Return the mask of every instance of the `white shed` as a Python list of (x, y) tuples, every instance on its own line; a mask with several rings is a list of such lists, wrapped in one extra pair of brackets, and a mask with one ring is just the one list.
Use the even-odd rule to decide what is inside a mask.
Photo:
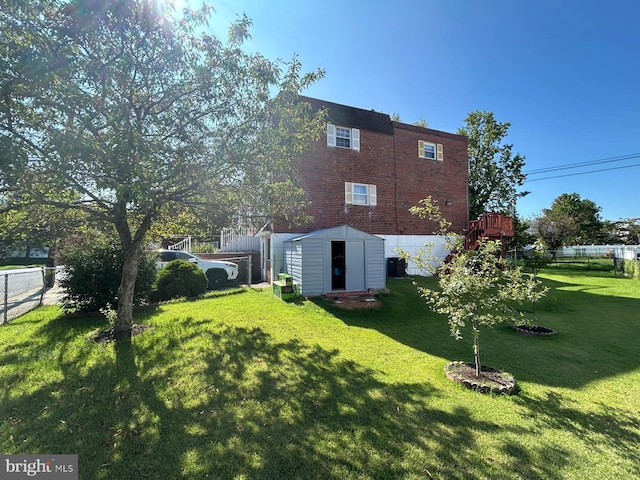
[(331, 292), (352, 292), (386, 288), (386, 268), (384, 252), (384, 239), (345, 225), (321, 230), (298, 236), (283, 242), (284, 256), (284, 270), (293, 277), (294, 282), (301, 284), (301, 294), (307, 296), (320, 295)]

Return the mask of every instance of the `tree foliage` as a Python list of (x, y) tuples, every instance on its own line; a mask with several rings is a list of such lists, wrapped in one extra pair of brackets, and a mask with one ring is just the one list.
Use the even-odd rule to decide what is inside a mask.
[(203, 32), (213, 9), (207, 5), (196, 11), (187, 9), (181, 15), (166, 15), (165, 3), (142, 0), (43, 0), (24, 2), (0, 0), (0, 172), (0, 188), (5, 210), (42, 205), (84, 212), (90, 220), (115, 227), (125, 259), (118, 293), (117, 330), (130, 330), (137, 265), (150, 228), (165, 216), (188, 207), (192, 212), (233, 211), (249, 207), (255, 212), (293, 223), (305, 213), (297, 208), (304, 193), (295, 185), (290, 164), (323, 129), (323, 111), (313, 116), (309, 105), (298, 102), (298, 93), (323, 76), (321, 71), (303, 74), (296, 56), (288, 64), (244, 51), (241, 44), (249, 37), (250, 20), (244, 15), (230, 26), (227, 42)]
[(431, 254), (432, 246), (428, 245), (414, 256), (402, 255), (429, 273), (437, 275), (439, 288), (433, 289), (418, 286), (419, 292), (429, 306), (436, 312), (447, 316), (452, 336), (458, 339), (462, 339), (462, 332), (465, 327), (471, 328), (476, 376), (480, 375), (481, 370), (479, 336), (481, 326), (490, 327), (501, 322), (530, 323), (534, 320), (512, 310), (513, 303), (534, 302), (546, 294), (546, 289), (538, 289), (540, 282), (531, 276), (525, 275), (520, 267), (510, 268), (499, 255), (501, 248), (500, 241), (482, 241), (477, 251), (462, 250), (462, 236), (448, 231), (451, 224), (442, 215), (435, 201), (428, 196), (417, 205), (411, 208), (411, 213), (431, 222), (436, 227), (434, 233), (447, 239), (447, 245), (452, 254), (449, 260), (438, 264)]
[(517, 153), (513, 155), (513, 145), (504, 143), (504, 139), (507, 135), (510, 123), (501, 123), (496, 120), (492, 112), (484, 111), (473, 111), (466, 117), (464, 126), (458, 130), (458, 134), (466, 136), (468, 140), (469, 172), (469, 210), (470, 218), (474, 219), (480, 216), (484, 211), (493, 211), (510, 215), (514, 213), (517, 199), (530, 193), (518, 190), (524, 183), (527, 176), (521, 172), (525, 162), (525, 157)]
[(598, 243), (602, 240), (602, 229), (603, 225), (599, 213), (601, 209), (592, 201), (588, 199), (582, 199), (578, 193), (573, 193), (569, 194), (565, 193), (556, 198), (549, 209), (543, 209), (544, 216), (551, 221), (555, 220), (562, 217), (567, 217), (572, 219), (576, 227), (567, 236), (565, 240), (565, 244), (574, 245)]
[(27, 209), (10, 209), (0, 213), (0, 230), (2, 236), (0, 240), (0, 258), (4, 257), (7, 253), (20, 248), (32, 246), (39, 247), (48, 246), (50, 252), (50, 256), (54, 254), (56, 246), (70, 234), (86, 224), (86, 216), (81, 211), (63, 211), (55, 207), (35, 203)]
[[(421, 127), (426, 128), (430, 128), (428, 122), (424, 119), (422, 118), (417, 121), (413, 122), (412, 125)], [(398, 113), (394, 113), (390, 115), (390, 117), (391, 121), (400, 122), (402, 122), (400, 115)]]
[(462, 339), (462, 332), (465, 327), (470, 327), (473, 343), (473, 349), (476, 377), (481, 373), (480, 346), (479, 342), (481, 327), (491, 327), (500, 322), (527, 323), (531, 320), (522, 313), (515, 312), (511, 303), (535, 302), (544, 295), (546, 291), (537, 289), (540, 282), (533, 277), (525, 275), (519, 267), (509, 268), (504, 264), (504, 260), (499, 257), (500, 243), (493, 241), (481, 242), (478, 251), (462, 251), (453, 256), (451, 262), (442, 266), (439, 270), (438, 281), (439, 289), (419, 288), (421, 295), (432, 308), (436, 312), (447, 316), (452, 336), (458, 339)]
[(508, 249), (520, 247), (534, 243), (536, 239), (535, 235), (532, 232), (532, 221), (528, 219), (523, 218), (514, 212), (512, 215), (513, 222), (514, 236), (506, 239), (505, 240)]
[(555, 256), (557, 249), (569, 244), (570, 238), (572, 238), (577, 227), (574, 219), (567, 214), (563, 213), (557, 213), (553, 217), (547, 216), (538, 217), (532, 222), (532, 226), (536, 235), (552, 253)]
[(615, 221), (603, 221), (602, 228), (603, 233), (606, 243), (621, 243), (625, 244), (636, 245), (640, 243), (640, 218), (636, 217), (637, 218), (628, 218)]

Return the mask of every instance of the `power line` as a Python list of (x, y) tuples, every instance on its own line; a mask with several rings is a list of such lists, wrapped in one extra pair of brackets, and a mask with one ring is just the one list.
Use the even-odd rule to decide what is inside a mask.
[(523, 183), (529, 183), (531, 182), (545, 180), (558, 178), (575, 176), (593, 173), (608, 171), (628, 168), (640, 166), (640, 163), (636, 164), (618, 167), (614, 167), (603, 169), (595, 170), (584, 172), (575, 173), (546, 177), (529, 180), (528, 179)]
[(562, 170), (577, 168), (594, 165), (601, 164), (610, 163), (627, 160), (631, 159), (640, 158), (640, 153), (632, 153), (634, 154), (620, 155), (622, 156), (610, 157), (591, 161), (581, 162), (560, 166), (544, 168), (533, 170), (526, 172), (522, 172), (526, 175), (529, 175), (545, 173)]

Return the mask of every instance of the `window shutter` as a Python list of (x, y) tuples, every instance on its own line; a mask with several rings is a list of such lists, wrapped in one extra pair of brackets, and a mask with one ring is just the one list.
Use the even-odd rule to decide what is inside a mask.
[(376, 206), (377, 204), (377, 192), (376, 185), (369, 185), (369, 205), (372, 206)]
[(439, 161), (443, 161), (443, 145), (441, 144), (437, 144), (437, 160)]
[(360, 136), (359, 129), (352, 129), (352, 149), (355, 150), (359, 151), (360, 149)]
[(345, 203), (348, 204), (352, 204), (353, 202), (353, 184), (350, 182), (345, 182)]
[(336, 134), (335, 125), (329, 124), (327, 124), (327, 146), (335, 147), (336, 145)]
[(424, 151), (424, 141), (418, 140), (418, 154), (419, 158), (425, 158)]

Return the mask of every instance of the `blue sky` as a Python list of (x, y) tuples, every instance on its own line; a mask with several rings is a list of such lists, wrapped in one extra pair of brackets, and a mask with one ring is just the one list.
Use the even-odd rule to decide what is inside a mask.
[[(247, 47), (273, 59), (288, 60), (297, 53), (305, 71), (324, 68), (326, 77), (306, 91), (306, 95), (352, 106), (398, 115), (408, 124), (423, 118), (435, 129), (455, 133), (471, 110), (491, 110), (498, 121), (512, 123), (506, 141), (527, 158), (525, 172), (634, 154), (636, 158), (529, 176), (529, 180), (560, 175), (572, 176), (529, 182), (524, 187), (532, 192), (518, 203), (518, 213), (524, 217), (538, 216), (561, 193), (577, 193), (600, 206), (602, 219), (611, 220), (640, 216), (640, 3), (636, 0), (482, 0), (371, 0), (365, 1), (243, 0), (212, 0), (217, 11), (210, 28), (223, 37), (230, 22), (244, 12), (254, 23)], [(577, 175), (582, 172), (612, 168), (616, 170)]]

